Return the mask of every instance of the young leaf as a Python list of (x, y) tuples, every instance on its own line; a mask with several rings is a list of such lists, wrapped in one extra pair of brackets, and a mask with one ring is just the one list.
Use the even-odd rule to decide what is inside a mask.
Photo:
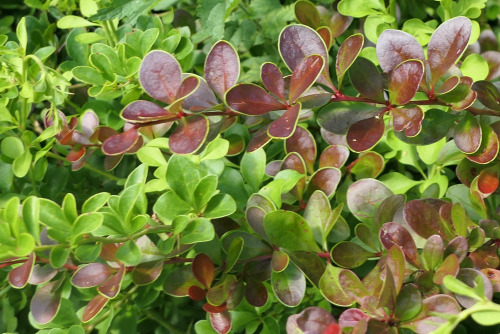
[(198, 253), (193, 260), (192, 267), (193, 274), (196, 279), (208, 289), (211, 285), (214, 277), (215, 270), (214, 265), (212, 261), (209, 256), (203, 253)]
[(320, 169), (313, 174), (308, 184), (308, 192), (311, 193), (317, 190), (321, 190), (330, 198), (335, 192), (340, 181), (341, 173), (339, 169), (331, 167), (327, 167)]
[(455, 143), (459, 149), (463, 152), (468, 154), (472, 154), (476, 152), (479, 148), (481, 144), (482, 138), (482, 132), (480, 124), (472, 114), (466, 111), (465, 117), (463, 117), (459, 124), (455, 127), (454, 136)]
[(387, 29), (382, 32), (379, 37), (376, 46), (377, 57), (381, 67), (384, 72), (390, 72), (399, 65), (407, 60), (414, 59), (424, 62), (425, 61), (424, 54), (422, 47), (416, 39), (411, 35), (405, 32), (399, 30)]
[(275, 138), (285, 139), (291, 136), (294, 132), (299, 118), (299, 114), (301, 109), (301, 103), (297, 103), (291, 107), (286, 110), (284, 114), (274, 121), (270, 125), (267, 132), (270, 137)]
[(98, 292), (104, 296), (111, 299), (116, 297), (119, 293), (124, 276), (125, 272), (125, 265), (121, 264), (117, 272), (112, 276), (106, 280), (103, 284), (98, 287)]
[(104, 264), (100, 263), (91, 263), (78, 269), (73, 276), (71, 280), (72, 284), (76, 286), (81, 288), (85, 288), (94, 287), (99, 285), (106, 281), (115, 271), (114, 269)]
[(411, 108), (395, 108), (390, 110), (393, 116), (393, 125), (395, 131), (400, 132), (404, 130), (407, 137), (413, 137), (419, 134), (422, 128), (422, 123), (424, 116), (422, 109), (418, 105)]
[(420, 258), (414, 241), (410, 233), (402, 226), (396, 223), (389, 222), (383, 225), (380, 230), (379, 237), (382, 244), (385, 248), (389, 250), (394, 245), (400, 247), (403, 251), (405, 255), (407, 261), (417, 267), (421, 267)]
[(298, 63), (294, 70), (290, 81), (289, 96), (289, 104), (294, 104), (300, 96), (310, 88), (314, 83), (318, 77), (324, 66), (325, 61), (321, 56), (317, 55), (311, 55), (306, 57)]
[(347, 71), (351, 66), (358, 56), (363, 46), (364, 42), (364, 38), (362, 34), (354, 34), (346, 39), (342, 44), (339, 49), (337, 56), (336, 63), (336, 71), (338, 82), (338, 88), (340, 89), (343, 79)]
[(285, 148), (287, 153), (293, 152), (297, 152), (303, 159), (305, 163), (308, 172), (312, 174), (314, 171), (314, 164), (316, 157), (317, 147), (313, 135), (305, 128), (298, 126), (292, 136), (286, 139), (285, 144)]
[(235, 85), (239, 77), (240, 69), (239, 57), (234, 47), (229, 43), (225, 41), (218, 41), (212, 48), (208, 54), (205, 63), (204, 72), (205, 70), (205, 78), (208, 84), (222, 101), (226, 92)]
[(413, 60), (407, 60), (397, 66), (392, 70), (389, 83), (389, 93), (390, 103), (393, 105), (404, 105), (411, 101), (411, 100), (415, 95), (420, 85), (420, 83), (423, 77), (424, 69), (423, 61)]
[(253, 84), (240, 84), (232, 88), (226, 93), (225, 98), (226, 104), (232, 109), (241, 113), (253, 116), (257, 116), (276, 110), (285, 110), (286, 106), (279, 102), (270, 95), (262, 88)]
[(393, 194), (384, 184), (377, 180), (373, 179), (362, 179), (350, 185), (347, 194), (347, 204), (349, 209), (356, 218), (363, 222), (370, 223), (373, 221), (377, 208), (385, 199)]
[(120, 134), (114, 135), (108, 138), (103, 144), (101, 148), (104, 154), (112, 156), (120, 155), (125, 153), (133, 148), (137, 144), (141, 141), (139, 141), (140, 138), (138, 130), (134, 126), (132, 128)]

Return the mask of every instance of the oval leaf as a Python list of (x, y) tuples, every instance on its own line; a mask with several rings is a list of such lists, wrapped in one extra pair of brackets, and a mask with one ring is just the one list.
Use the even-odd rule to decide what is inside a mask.
[(144, 58), (141, 64), (139, 75), (141, 84), (147, 93), (152, 97), (163, 102), (171, 104), (177, 99), (177, 95), (182, 79), (182, 73), (181, 68), (177, 60), (170, 54), (163, 51), (156, 50), (148, 53)]
[(240, 71), (240, 64), (238, 54), (232, 45), (225, 41), (218, 41), (212, 48), (207, 56), (204, 69), (205, 73), (204, 75), (207, 82), (210, 87), (217, 95), (220, 99), (224, 99), (224, 95), (229, 89), (235, 85), (238, 79)]
[(394, 68), (391, 74), (389, 84), (389, 94), (391, 105), (403, 105), (408, 103), (415, 95), (420, 85), (420, 83), (423, 77), (424, 69), (423, 62), (416, 60), (408, 60)]
[(399, 30), (387, 29), (382, 32), (379, 37), (376, 46), (376, 53), (381, 67), (384, 72), (390, 72), (401, 63), (410, 59), (416, 59), (425, 62), (424, 53), (422, 47), (416, 39), (411, 35), (405, 32)]
[(180, 119), (178, 125), (169, 138), (169, 146), (172, 152), (179, 154), (186, 154), (193, 153), (201, 147), (208, 135), (209, 125), (208, 119), (203, 115), (191, 115)]
[(337, 55), (336, 64), (336, 71), (338, 82), (338, 88), (340, 89), (343, 79), (347, 71), (359, 55), (364, 43), (364, 38), (362, 34), (354, 34), (349, 37), (344, 41), (340, 47)]
[(383, 119), (377, 116), (359, 121), (350, 126), (346, 136), (347, 142), (349, 146), (353, 151), (358, 152), (366, 151), (376, 145), (383, 135), (384, 133), (385, 127)]
[(230, 89), (225, 96), (226, 103), (231, 109), (244, 114), (255, 116), (264, 114), (276, 110), (283, 110), (287, 107), (275, 99), (262, 88), (253, 84), (241, 84)]
[(289, 96), (289, 104), (294, 104), (301, 95), (311, 87), (318, 77), (320, 73), (324, 66), (325, 60), (319, 55), (310, 55), (305, 58), (298, 63), (294, 70), (290, 81)]

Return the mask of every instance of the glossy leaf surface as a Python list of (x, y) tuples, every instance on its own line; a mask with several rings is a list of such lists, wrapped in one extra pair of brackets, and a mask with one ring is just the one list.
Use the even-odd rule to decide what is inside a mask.
[(347, 71), (356, 59), (363, 46), (364, 42), (364, 38), (362, 34), (354, 34), (349, 37), (344, 41), (340, 47), (337, 55), (336, 64), (336, 72), (338, 80), (338, 85), (340, 89), (344, 77)]
[(162, 51), (152, 51), (146, 55), (141, 64), (140, 73), (139, 73), (141, 84), (149, 95), (158, 100), (168, 103), (173, 103), (176, 99), (179, 88), (181, 84), (182, 75), (181, 68), (177, 60), (169, 53)]
[(208, 125), (208, 119), (203, 115), (190, 115), (178, 121), (178, 126), (170, 136), (169, 139), (169, 146), (173, 153), (186, 154), (192, 153), (201, 147), (201, 146), (205, 140), (209, 130)]
[(423, 78), (424, 68), (423, 62), (416, 60), (408, 60), (398, 65), (392, 70), (389, 83), (389, 97), (392, 105), (404, 105), (411, 101), (418, 89)]
[(255, 116), (264, 114), (274, 110), (283, 110), (287, 108), (284, 105), (275, 99), (261, 87), (251, 84), (241, 84), (230, 89), (227, 93), (225, 97), (227, 105), (232, 109), (238, 112), (249, 115)]
[(319, 55), (311, 55), (306, 57), (301, 61), (297, 65), (294, 70), (290, 81), (289, 94), (289, 103), (294, 104), (301, 95), (307, 90), (311, 87), (318, 77), (324, 66), (325, 62), (323, 58)]
[(416, 39), (411, 35), (405, 32), (391, 29), (387, 29), (382, 32), (379, 37), (376, 46), (377, 57), (384, 72), (390, 72), (400, 64), (405, 61), (412, 59), (415, 59), (424, 62), (425, 59), (423, 49)]
[(261, 68), (261, 80), (265, 88), (272, 94), (277, 98), (283, 102), (285, 102), (285, 84), (282, 73), (276, 65), (268, 62), (263, 64)]
[(349, 146), (353, 151), (360, 152), (365, 151), (375, 146), (382, 137), (385, 129), (384, 120), (377, 116), (362, 120), (361, 120), (351, 125), (348, 130), (346, 139)]
[(235, 85), (238, 79), (240, 70), (240, 66), (238, 54), (231, 44), (225, 41), (219, 41), (211, 49), (205, 61), (204, 75), (207, 82), (210, 87), (217, 95), (220, 99), (224, 99), (224, 94), (233, 86)]

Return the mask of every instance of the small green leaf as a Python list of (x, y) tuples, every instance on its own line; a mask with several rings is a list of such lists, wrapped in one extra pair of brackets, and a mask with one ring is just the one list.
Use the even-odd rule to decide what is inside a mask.
[(16, 29), (16, 35), (18, 39), (19, 43), (20, 46), (25, 50), (26, 50), (28, 42), (28, 38), (26, 24), (26, 20), (24, 16), (19, 22)]
[(463, 75), (470, 77), (474, 80), (472, 81), (477, 81), (486, 79), (489, 73), (489, 67), (487, 61), (479, 54), (471, 54), (466, 57), (461, 66), (460, 69)]
[(266, 158), (266, 154), (262, 147), (250, 153), (246, 152), (241, 160), (241, 172), (245, 180), (252, 188), (254, 192), (258, 192), (261, 183), (265, 174)]
[(32, 156), (31, 151), (27, 150), (15, 159), (12, 166), (14, 175), (19, 178), (23, 177), (28, 173), (31, 166)]
[(92, 213), (85, 213), (79, 216), (76, 220), (73, 225), (72, 232), (73, 238), (81, 234), (88, 233), (92, 232), (100, 227), (103, 221), (103, 215), (100, 213), (94, 212)]
[(102, 192), (94, 195), (88, 198), (84, 203), (82, 207), (82, 213), (86, 213), (93, 212), (98, 210), (103, 206), (104, 206), (110, 197), (110, 194), (106, 192)]
[(210, 221), (201, 217), (194, 220), (184, 229), (183, 234), (180, 240), (183, 244), (191, 244), (201, 242), (209, 241), (213, 239), (215, 235), (214, 227)]
[(82, 27), (95, 26), (99, 25), (97, 24), (89, 21), (79, 16), (71, 15), (67, 15), (58, 20), (57, 25), (58, 29), (68, 29)]
[(226, 194), (217, 194), (210, 199), (204, 212), (203, 213), (203, 217), (208, 218), (221, 218), (230, 215), (236, 211), (236, 203), (230, 195)]
[(0, 148), (2, 153), (6, 156), (12, 159), (15, 159), (22, 155), (25, 151), (24, 145), (21, 139), (17, 137), (12, 136), (8, 137), (7, 137), (2, 140)]
[(356, 243), (347, 241), (348, 242), (341, 242), (337, 244), (332, 248), (331, 252), (331, 256), (333, 260), (336, 264), (345, 268), (353, 268), (361, 266), (373, 253), (366, 250), (357, 244)]
[(117, 260), (124, 262), (127, 266), (134, 266), (140, 263), (141, 259), (141, 251), (134, 240), (130, 240), (125, 243), (117, 250), (115, 255)]

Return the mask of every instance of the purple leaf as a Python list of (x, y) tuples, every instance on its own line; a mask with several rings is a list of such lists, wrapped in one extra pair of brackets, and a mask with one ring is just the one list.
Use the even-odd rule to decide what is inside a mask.
[(405, 255), (407, 261), (418, 268), (422, 267), (421, 266), (420, 258), (414, 241), (410, 233), (402, 226), (396, 223), (389, 222), (383, 225), (379, 233), (379, 237), (382, 244), (385, 248), (389, 250), (394, 245), (400, 247)]
[(89, 110), (82, 116), (81, 121), (82, 130), (86, 137), (89, 138), (93, 135), (95, 128), (99, 126), (99, 120), (97, 116), (94, 111), (90, 110)]
[(35, 262), (35, 257), (34, 253), (30, 253), (27, 260), (19, 266), (11, 270), (8, 275), (8, 280), (11, 285), (15, 288), (19, 289), (25, 287), (29, 280), (33, 270)]
[(423, 62), (425, 61), (423, 49), (416, 39), (411, 35), (405, 32), (397, 30), (387, 29), (382, 32), (379, 37), (377, 42), (376, 49), (377, 56), (381, 67), (384, 72), (390, 72), (397, 66), (403, 62), (412, 59), (419, 60)]
[(238, 54), (232, 45), (225, 41), (219, 41), (213, 46), (206, 59), (204, 68), (206, 81), (210, 87), (222, 101), (226, 92), (235, 85), (238, 79), (240, 70), (240, 66)]
[(100, 295), (96, 295), (87, 305), (84, 310), (82, 317), (82, 322), (87, 322), (91, 320), (102, 310), (109, 300), (109, 299), (104, 296)]
[(181, 84), (182, 76), (181, 68), (177, 60), (170, 54), (163, 51), (156, 50), (148, 53), (144, 58), (141, 64), (139, 75), (140, 81), (146, 92), (152, 97), (166, 103), (173, 103), (177, 98), (178, 90)]
[(132, 272), (132, 279), (135, 284), (140, 285), (145, 285), (149, 284), (153, 282), (158, 278), (162, 271), (163, 267), (163, 260), (156, 261), (144, 262), (136, 266), (135, 267)]
[(163, 119), (175, 118), (176, 115), (168, 112), (167, 110), (152, 102), (143, 100), (138, 100), (140, 101), (135, 101), (129, 104), (123, 109), (121, 113), (121, 117), (127, 121), (133, 123), (144, 123), (158, 120)]
[(251, 280), (247, 281), (245, 295), (245, 297), (250, 305), (257, 307), (261, 307), (265, 305), (268, 299), (268, 292), (264, 284), (260, 282), (256, 282)]
[(324, 309), (316, 306), (312, 306), (305, 309), (298, 314), (291, 315), (287, 320), (286, 327), (287, 333), (328, 333), (324, 331), (332, 324), (336, 324), (334, 317), (330, 313)]
[(213, 92), (208, 85), (205, 79), (197, 77), (199, 80), (199, 84), (194, 92), (186, 97), (181, 104), (183, 108), (192, 112), (197, 112), (201, 111), (206, 110), (218, 104), (218, 102)]
[(115, 271), (114, 269), (102, 263), (91, 263), (78, 269), (73, 276), (71, 280), (72, 284), (76, 286), (81, 288), (85, 288), (94, 287), (100, 285), (110, 277)]
[(304, 92), (308, 90), (317, 79), (320, 73), (324, 66), (324, 60), (321, 56), (317, 55), (308, 56), (298, 63), (294, 70), (290, 81), (289, 96), (289, 103), (294, 104), (297, 100)]
[(366, 151), (376, 145), (383, 135), (385, 127), (383, 119), (377, 116), (359, 121), (350, 126), (347, 135), (346, 139), (349, 146), (353, 151), (358, 152)]
[(240, 84), (230, 89), (225, 96), (226, 103), (231, 109), (244, 114), (255, 116), (261, 115), (276, 110), (285, 110), (287, 107), (275, 99), (261, 87), (253, 84)]
[(482, 80), (483, 81), (478, 81), (474, 83), (472, 87), (474, 91), (476, 91), (478, 95), (477, 96), (478, 99), (482, 104), (488, 108), (496, 111), (500, 111), (500, 93), (497, 87), (492, 83), (488, 81)]
[(395, 108), (390, 110), (393, 116), (393, 126), (395, 131), (400, 132), (404, 130), (406, 136), (410, 137), (414, 137), (420, 133), (422, 127), (421, 125), (423, 120), (424, 114), (419, 106), (415, 106), (412, 108)]
[(86, 148), (81, 146), (80, 145), (78, 150), (78, 146), (74, 146), (71, 151), (67, 153), (66, 159), (70, 162), (76, 162), (83, 158), (86, 152)]
[(220, 334), (224, 334), (228, 333), (231, 329), (232, 324), (230, 315), (228, 311), (224, 309), (224, 311), (217, 313), (209, 313), (210, 322), (215, 331)]
[(290, 259), (287, 253), (283, 251), (277, 250), (273, 252), (273, 253), (271, 261), (271, 266), (274, 272), (280, 272), (287, 268)]
[(349, 151), (347, 147), (342, 145), (330, 145), (321, 153), (319, 161), (319, 168), (327, 167), (331, 167), (340, 168), (344, 165), (347, 160), (349, 156)]
[(454, 75), (449, 78), (436, 90), (436, 94), (445, 94), (450, 92), (457, 87), (460, 82), (460, 78), (458, 75)]
[(466, 114), (455, 128), (454, 135), (454, 139), (455, 143), (460, 150), (465, 153), (470, 154), (475, 153), (479, 148), (481, 144), (482, 138), (482, 132), (480, 124), (474, 116), (467, 111)]
[(187, 154), (192, 153), (199, 149), (204, 142), (207, 136), (209, 128), (209, 122), (205, 115), (191, 115), (183, 118), (178, 121), (178, 125), (169, 138), (169, 146), (171, 151), (178, 154)]
[(325, 44), (327, 50), (329, 50), (331, 48), (333, 40), (332, 33), (329, 27), (325, 26), (315, 29), (320, 36)]
[(351, 81), (355, 89), (363, 96), (378, 102), (385, 103), (384, 92), (384, 80), (377, 67), (369, 60), (359, 56), (349, 69), (349, 73)]
[(325, 193), (327, 197), (331, 197), (335, 192), (340, 181), (341, 177), (341, 173), (339, 169), (331, 167), (326, 167), (321, 169), (320, 169), (313, 174), (308, 184), (308, 193), (312, 193), (317, 190), (321, 190)]
[(56, 315), (59, 309), (60, 305), (60, 293), (52, 290), (58, 285), (58, 281), (54, 281), (45, 285), (36, 291), (34, 295), (31, 300), (30, 307), (32, 316), (38, 323), (42, 324), (46, 324), (50, 322)]
[(423, 200), (413, 200), (406, 203), (403, 210), (403, 216), (405, 220), (412, 229), (414, 231), (420, 236), (426, 239), (435, 234), (439, 234), (446, 242), (453, 238), (452, 233), (449, 229), (452, 229), (442, 222), (439, 212), (437, 208), (440, 204), (434, 205)]
[(117, 296), (119, 294), (121, 285), (125, 272), (125, 265), (121, 264), (117, 272), (112, 276), (106, 280), (103, 284), (98, 287), (98, 291), (103, 295), (108, 298), (113, 298)]
[(394, 68), (391, 74), (389, 84), (389, 93), (390, 103), (393, 105), (404, 105), (411, 101), (411, 100), (415, 95), (420, 85), (420, 83), (423, 77), (424, 70), (424, 66), (422, 62), (417, 60), (407, 60)]
[(487, 80), (492, 80), (497, 79), (500, 75), (500, 52), (496, 51), (487, 51), (481, 54), (481, 56), (487, 61), (489, 69), (489, 73), (486, 79)]
[(350, 327), (356, 327), (359, 321), (364, 320), (368, 320), (371, 318), (359, 309), (355, 308), (351, 308), (346, 310), (340, 315), (339, 319), (339, 323), (341, 327), (341, 328)]
[(273, 139), (268, 135), (268, 131), (269, 125), (267, 125), (256, 132), (248, 144), (247, 148), (247, 152), (252, 152), (265, 145)]
[(294, 132), (298, 121), (301, 104), (297, 103), (291, 107), (286, 110), (284, 114), (274, 121), (272, 122), (267, 131), (269, 136), (273, 138), (279, 138), (284, 139), (290, 137)]
[(338, 88), (340, 89), (343, 79), (347, 71), (359, 55), (364, 43), (364, 38), (362, 34), (354, 34), (346, 39), (342, 44), (339, 49), (337, 56), (336, 63), (336, 72), (338, 80)]
[(297, 152), (303, 159), (305, 163), (308, 172), (312, 174), (314, 171), (314, 165), (316, 158), (316, 143), (311, 133), (306, 129), (302, 127), (297, 127), (295, 131), (292, 136), (286, 139), (285, 144), (285, 148), (287, 153), (293, 152)]
[(339, 36), (344, 32), (345, 32), (351, 23), (352, 23), (353, 17), (349, 16), (345, 16), (339, 13), (334, 13), (330, 19), (329, 26), (331, 30), (332, 34), (332, 37), (335, 38)]
[(466, 155), (467, 159), (480, 164), (486, 164), (492, 161), (497, 157), (499, 150), (499, 140), (498, 136), (492, 129), (489, 125), (485, 124), (481, 124), (482, 138), (481, 145), (477, 152), (473, 155)]
[(357, 181), (350, 185), (347, 194), (347, 205), (352, 214), (361, 221), (367, 223), (372, 223), (379, 205), (389, 196), (393, 195), (392, 191), (385, 186), (382, 182), (374, 179), (363, 179)]
[(36, 264), (34, 267), (31, 275), (28, 282), (31, 284), (38, 285), (47, 282), (57, 275), (58, 271), (57, 269), (51, 268), (53, 267), (49, 264), (44, 265)]
[(213, 281), (215, 274), (215, 268), (213, 263), (210, 257), (203, 253), (199, 253), (194, 257), (192, 265), (192, 269), (194, 277), (204, 286), (208, 289), (211, 285)]
[(138, 130), (134, 127), (120, 134), (114, 135), (105, 140), (101, 148), (104, 154), (113, 156), (114, 155), (119, 155), (123, 154), (131, 149), (138, 142), (139, 138), (139, 134)]
[(460, 312), (461, 308), (453, 297), (442, 294), (438, 294), (424, 299), (422, 303), (422, 308), (419, 314), (410, 322), (404, 324), (404, 327), (408, 327), (418, 333), (429, 333), (437, 329), (443, 323), (447, 322), (447, 319), (438, 316), (439, 313), (450, 315), (457, 314)]
[(265, 88), (270, 92), (277, 98), (282, 102), (285, 102), (285, 97), (284, 93), (285, 89), (285, 84), (282, 73), (276, 65), (269, 62), (265, 62), (261, 67), (261, 80)]
[(449, 20), (440, 25), (432, 35), (428, 45), (428, 58), (430, 71), (432, 78), (430, 85), (433, 88), (441, 76), (445, 74), (448, 70), (461, 56), (468, 44), (471, 33), (472, 27), (470, 20), (466, 17), (460, 16)]

